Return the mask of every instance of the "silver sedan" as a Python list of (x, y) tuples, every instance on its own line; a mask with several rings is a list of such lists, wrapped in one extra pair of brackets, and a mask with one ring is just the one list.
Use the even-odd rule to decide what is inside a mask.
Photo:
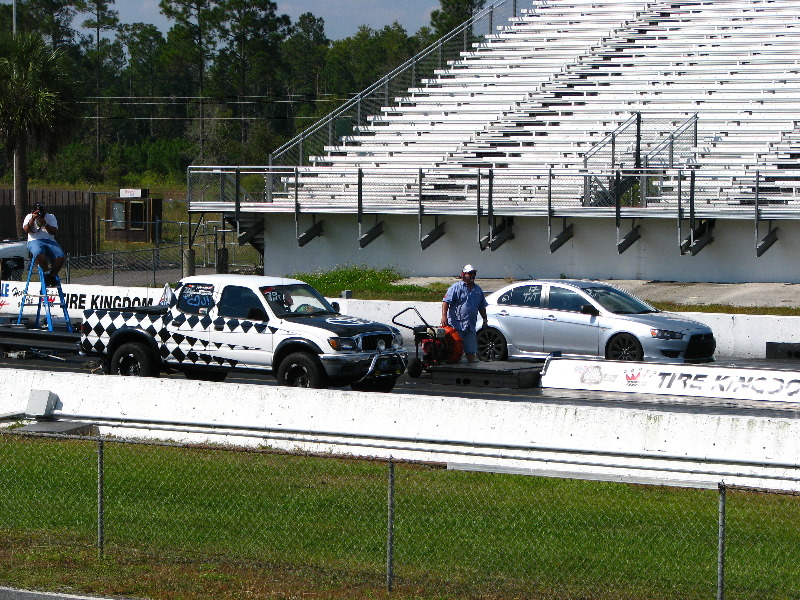
[(627, 292), (608, 284), (579, 280), (539, 280), (514, 283), (487, 296), (488, 326), (478, 332), (478, 355), (481, 360), (504, 360), (508, 358), (540, 358), (554, 352), (570, 355), (597, 356), (612, 360), (675, 362), (712, 362), (716, 344), (712, 330), (704, 324), (672, 313), (662, 312)]

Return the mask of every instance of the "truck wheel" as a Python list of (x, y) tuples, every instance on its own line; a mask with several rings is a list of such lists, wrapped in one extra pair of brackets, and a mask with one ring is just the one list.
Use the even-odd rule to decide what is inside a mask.
[(282, 361), (278, 369), (277, 376), (278, 384), (291, 387), (319, 388), (323, 388), (327, 387), (328, 379), (323, 366), (316, 356), (302, 352), (297, 352), (289, 355)]
[(159, 373), (155, 363), (153, 355), (148, 347), (143, 344), (134, 342), (121, 345), (112, 355), (110, 366), (110, 373), (114, 375), (149, 377), (157, 377)]
[(364, 381), (351, 384), (351, 388), (356, 391), (369, 392), (382, 392), (386, 393), (391, 392), (395, 385), (398, 378), (390, 377), (384, 377), (379, 379)]

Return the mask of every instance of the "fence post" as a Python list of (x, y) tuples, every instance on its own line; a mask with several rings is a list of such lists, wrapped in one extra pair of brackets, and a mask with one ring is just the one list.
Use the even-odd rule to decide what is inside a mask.
[(67, 253), (66, 258), (66, 283), (70, 284), (71, 280), (71, 255)]
[(394, 465), (391, 456), (388, 463), (388, 470), (387, 527), (387, 546), (386, 583), (388, 592), (392, 592), (393, 584), (393, 548), (394, 506)]
[(724, 600), (724, 573), (725, 551), (725, 534), (726, 512), (726, 487), (724, 483), (720, 483), (718, 487), (719, 493), (718, 522), (718, 553), (717, 592), (717, 600)]
[(98, 476), (97, 481), (97, 538), (98, 558), (102, 560), (104, 552), (104, 442), (102, 438), (98, 438), (97, 457)]
[(114, 286), (115, 284), (115, 254), (113, 251), (111, 254), (111, 272), (112, 280), (111, 285)]

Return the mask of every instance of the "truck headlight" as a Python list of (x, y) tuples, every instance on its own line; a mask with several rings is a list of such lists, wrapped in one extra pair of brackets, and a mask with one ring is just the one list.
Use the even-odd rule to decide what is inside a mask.
[(392, 347), (394, 349), (399, 349), (403, 347), (404, 343), (403, 339), (402, 334), (398, 333), (393, 334)]
[(357, 349), (357, 343), (355, 339), (351, 338), (346, 338), (335, 337), (327, 339), (331, 348), (337, 351), (352, 351)]
[(658, 329), (651, 329), (650, 333), (653, 338), (669, 340), (676, 340), (681, 339), (685, 336), (682, 333), (674, 331)]

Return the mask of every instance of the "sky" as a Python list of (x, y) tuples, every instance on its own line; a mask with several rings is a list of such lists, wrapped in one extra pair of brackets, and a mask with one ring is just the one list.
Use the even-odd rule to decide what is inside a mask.
[[(379, 29), (396, 21), (404, 27), (409, 35), (414, 34), (421, 27), (429, 24), (431, 11), (440, 7), (439, 0), (277, 0), (278, 14), (287, 14), (295, 22), (302, 13), (311, 12), (316, 17), (324, 19), (326, 35), (333, 41), (354, 35), (360, 25), (367, 25), (374, 29)], [(155, 24), (165, 32), (171, 23), (159, 12), (159, 0), (117, 0), (112, 7), (118, 11), (121, 23), (143, 22)], [(13, 0), (0, 0), (1, 4), (11, 4)]]

